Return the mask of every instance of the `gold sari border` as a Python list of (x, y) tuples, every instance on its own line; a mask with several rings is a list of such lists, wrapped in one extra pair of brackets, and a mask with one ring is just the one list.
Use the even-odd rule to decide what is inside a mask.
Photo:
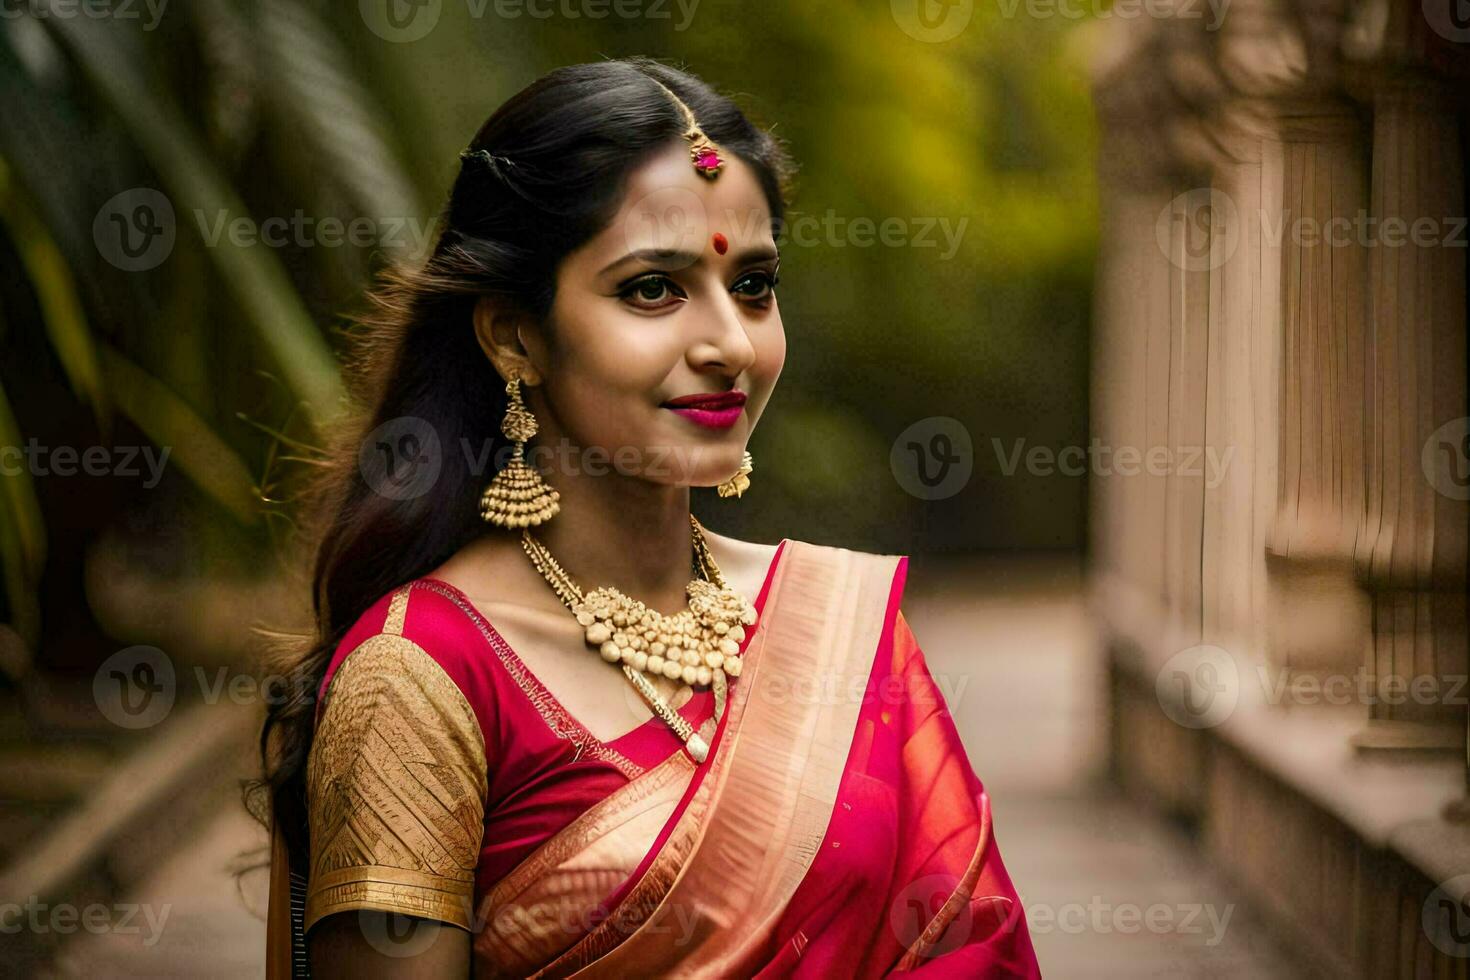
[(475, 947), (477, 956), (512, 974), (523, 975), (561, 953), (597, 924), (595, 919), (582, 920), (570, 913), (572, 907), (596, 908), (635, 870), (646, 848), (650, 822), (662, 828), (677, 805), (695, 765), (683, 751), (676, 751), (661, 763), (592, 806), (561, 831), (543, 843), (478, 902)]
[(695, 766), (685, 752), (677, 751), (644, 775), (624, 785), (586, 810), (553, 837), (545, 841), (500, 881), (481, 904), (492, 910), (506, 900), (525, 891), (548, 871), (587, 846), (592, 840), (617, 825), (630, 809), (644, 802), (674, 781), (688, 776)]

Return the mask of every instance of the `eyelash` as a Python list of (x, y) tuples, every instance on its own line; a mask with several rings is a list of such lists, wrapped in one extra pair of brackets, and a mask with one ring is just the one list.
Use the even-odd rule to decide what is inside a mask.
[[(753, 271), (742, 276), (732, 288), (732, 293), (748, 280), (758, 281), (763, 285), (763, 295), (753, 297), (746, 295), (743, 300), (753, 305), (766, 305), (772, 297), (774, 289), (780, 282), (779, 274), (773, 274), (762, 271)], [(662, 283), (668, 291), (681, 296), (685, 296), (682, 290), (669, 276), (655, 273), (642, 276), (626, 285), (620, 292), (619, 297), (632, 303), (634, 296), (640, 288), (649, 283)], [(649, 306), (644, 304), (638, 308), (644, 309), (660, 309), (670, 304), (666, 301)]]

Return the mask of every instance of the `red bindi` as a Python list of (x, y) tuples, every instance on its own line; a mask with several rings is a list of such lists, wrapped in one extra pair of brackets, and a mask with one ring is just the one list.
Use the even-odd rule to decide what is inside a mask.
[(728, 241), (726, 237), (723, 233), (717, 232), (713, 234), (712, 241), (713, 246), (716, 253), (722, 255), (726, 253), (728, 249)]

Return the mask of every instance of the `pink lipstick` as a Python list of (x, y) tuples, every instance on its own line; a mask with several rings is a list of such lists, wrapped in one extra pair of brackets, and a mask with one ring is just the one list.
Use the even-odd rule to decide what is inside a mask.
[(684, 395), (665, 402), (663, 406), (699, 425), (709, 428), (722, 429), (735, 425), (743, 411), (747, 396), (739, 388), (724, 392)]

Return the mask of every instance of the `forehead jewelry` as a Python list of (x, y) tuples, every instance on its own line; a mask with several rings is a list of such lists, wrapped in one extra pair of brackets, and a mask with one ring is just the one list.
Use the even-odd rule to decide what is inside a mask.
[(712, 237), (712, 242), (715, 252), (720, 255), (724, 255), (728, 249), (728, 240), (724, 234), (719, 232), (715, 232)]
[(713, 180), (719, 174), (724, 162), (715, 144), (708, 138), (699, 125), (691, 109), (671, 90), (650, 76), (651, 80), (662, 88), (679, 110), (684, 119), (686, 129), (681, 135), (690, 143), (690, 157), (697, 172), (707, 179)]

